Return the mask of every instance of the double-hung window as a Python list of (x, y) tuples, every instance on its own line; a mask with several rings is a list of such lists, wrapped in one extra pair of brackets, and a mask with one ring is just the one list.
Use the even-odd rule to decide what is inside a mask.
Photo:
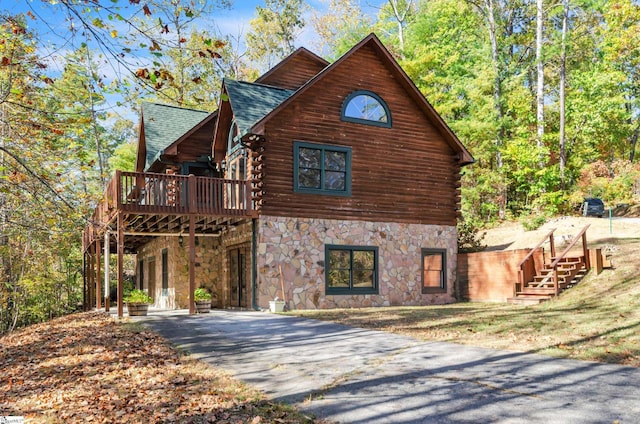
[(445, 293), (447, 288), (446, 275), (446, 250), (442, 249), (422, 249), (422, 293)]
[(358, 246), (326, 245), (325, 250), (325, 258), (326, 266), (325, 270), (326, 278), (326, 294), (378, 294), (378, 247)]
[(347, 147), (301, 142), (294, 142), (294, 192), (348, 196), (351, 196), (351, 149)]

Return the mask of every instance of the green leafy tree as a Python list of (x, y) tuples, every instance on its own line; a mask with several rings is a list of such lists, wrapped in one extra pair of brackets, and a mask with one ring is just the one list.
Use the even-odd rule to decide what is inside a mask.
[(258, 16), (250, 21), (251, 30), (247, 33), (246, 38), (248, 57), (257, 62), (263, 69), (269, 69), (279, 61), (294, 51), (294, 41), (300, 30), (304, 28), (305, 22), (302, 16), (305, 9), (304, 3), (300, 0), (265, 0), (265, 7), (259, 6), (255, 9)]

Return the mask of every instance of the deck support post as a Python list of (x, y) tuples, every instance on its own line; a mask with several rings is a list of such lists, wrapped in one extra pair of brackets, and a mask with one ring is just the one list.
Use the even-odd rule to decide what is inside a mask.
[(101, 306), (101, 279), (102, 281), (101, 274), (101, 248), (100, 239), (96, 237), (96, 285), (95, 283), (96, 291), (95, 297), (96, 305), (96, 309), (100, 310)]
[(123, 255), (124, 245), (124, 230), (123, 215), (120, 210), (117, 217), (117, 313), (119, 318), (123, 318), (123, 261), (124, 259)]
[(195, 282), (195, 217), (193, 213), (189, 217), (189, 314), (195, 314), (195, 302), (194, 300)]
[(93, 252), (95, 245), (92, 245), (88, 252), (89, 256), (89, 274), (87, 299), (86, 310), (88, 311), (92, 309), (95, 290), (95, 256)]
[(109, 287), (110, 275), (110, 248), (109, 231), (106, 231), (104, 237), (104, 301), (105, 312), (109, 312), (110, 307), (109, 306), (110, 291)]

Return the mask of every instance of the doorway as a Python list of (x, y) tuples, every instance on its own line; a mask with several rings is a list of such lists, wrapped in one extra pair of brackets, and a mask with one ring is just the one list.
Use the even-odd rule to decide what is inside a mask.
[(229, 265), (230, 287), (229, 307), (247, 308), (248, 306), (249, 288), (248, 290), (249, 272), (248, 266), (249, 264), (249, 247), (241, 247), (237, 248), (229, 249)]

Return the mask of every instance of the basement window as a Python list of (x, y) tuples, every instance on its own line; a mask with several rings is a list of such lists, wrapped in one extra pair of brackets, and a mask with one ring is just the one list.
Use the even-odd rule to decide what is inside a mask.
[(378, 247), (359, 246), (325, 245), (325, 255), (326, 267), (325, 271), (326, 285), (326, 294), (340, 295), (349, 294), (378, 294)]
[(446, 249), (422, 249), (422, 294), (437, 293), (446, 293)]

